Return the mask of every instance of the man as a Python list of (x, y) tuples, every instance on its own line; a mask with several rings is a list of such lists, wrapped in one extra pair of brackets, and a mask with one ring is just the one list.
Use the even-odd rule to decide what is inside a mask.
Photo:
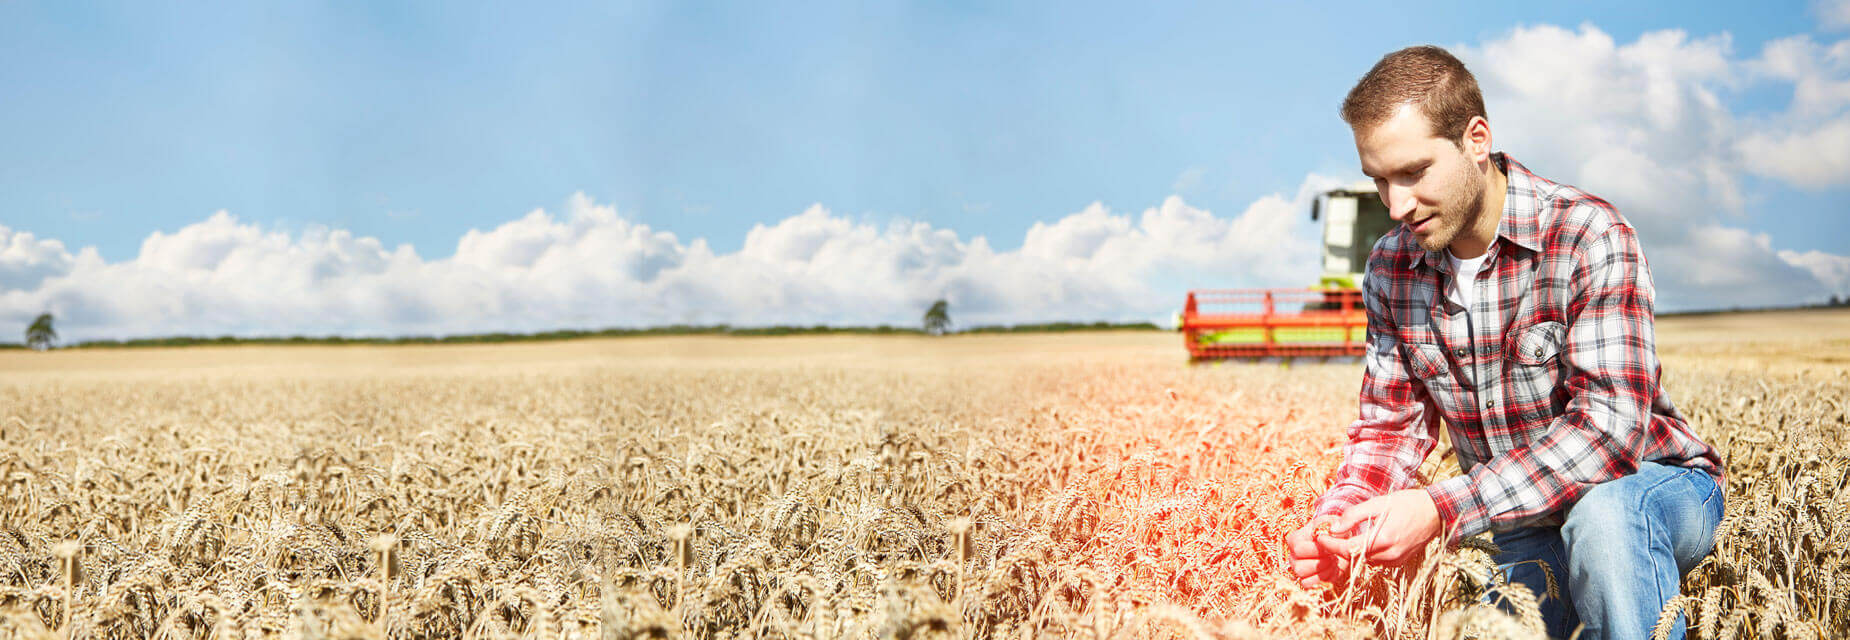
[[(1539, 595), (1546, 594), (1541, 560), (1560, 580), (1563, 597), (1542, 602), (1549, 633), (1563, 638), (1584, 624), (1583, 638), (1647, 638), (1665, 603), (1678, 594), (1680, 577), (1710, 551), (1722, 510), (1720, 458), (1692, 430), (1664, 393), (1654, 349), (1652, 280), (1633, 227), (1607, 201), (1535, 175), (1505, 154), (1492, 152), (1491, 130), (1476, 81), (1463, 64), (1442, 49), (1423, 45), (1388, 54), (1351, 90), (1342, 107), (1361, 161), (1398, 226), (1373, 247), (1363, 281), (1368, 332), (1359, 419), (1351, 425), (1335, 485), (1320, 499), (1314, 519), (1286, 537), (1294, 573), (1306, 587), (1340, 583), (1356, 553), (1380, 565), (1399, 563), (1441, 535), (1448, 541), (1492, 531), (1500, 567)], [(1417, 469), (1437, 443), (1442, 418), (1464, 474), (1415, 487)]]

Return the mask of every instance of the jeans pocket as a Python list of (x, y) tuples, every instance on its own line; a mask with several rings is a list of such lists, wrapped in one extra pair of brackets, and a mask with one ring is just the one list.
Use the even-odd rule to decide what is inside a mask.
[(1694, 508), (1693, 512), (1684, 510), (1687, 520), (1677, 525), (1674, 521), (1664, 523), (1671, 529), (1682, 533), (1673, 533), (1673, 545), (1679, 570), (1685, 573), (1693, 568), (1702, 558), (1713, 551), (1717, 529), (1723, 515), (1723, 497), (1717, 482), (1709, 473), (1700, 469), (1686, 468), (1680, 471), (1690, 491), (1686, 498)]
[(1702, 506), (1719, 517), (1722, 498), (1719, 485), (1709, 473), (1700, 469), (1689, 468), (1684, 470), (1685, 477), (1693, 487), (1697, 495), (1703, 495)]

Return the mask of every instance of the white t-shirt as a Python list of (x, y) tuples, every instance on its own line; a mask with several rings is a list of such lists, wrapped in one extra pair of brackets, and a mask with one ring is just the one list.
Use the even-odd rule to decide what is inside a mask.
[(1446, 293), (1448, 298), (1464, 307), (1469, 311), (1472, 307), (1474, 286), (1479, 271), (1489, 252), (1472, 259), (1460, 259), (1453, 255), (1448, 246), (1445, 252), (1454, 274)]

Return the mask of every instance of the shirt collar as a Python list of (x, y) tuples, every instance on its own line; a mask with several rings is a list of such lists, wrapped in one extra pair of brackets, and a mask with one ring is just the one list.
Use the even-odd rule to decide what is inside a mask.
[[(1508, 179), (1502, 213), (1498, 229), (1498, 236), (1531, 251), (1540, 251), (1540, 212), (1539, 191), (1535, 184), (1538, 178), (1517, 161), (1502, 152), (1492, 152), (1491, 159), (1505, 174)], [(1416, 266), (1423, 263), (1436, 269), (1445, 261), (1445, 248), (1438, 251), (1420, 251), (1412, 254), (1409, 266)]]

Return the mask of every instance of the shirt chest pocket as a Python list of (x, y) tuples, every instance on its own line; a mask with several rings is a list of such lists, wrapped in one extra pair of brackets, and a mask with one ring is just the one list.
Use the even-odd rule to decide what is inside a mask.
[(1450, 371), (1450, 367), (1443, 347), (1437, 344), (1421, 343), (1404, 343), (1407, 359), (1409, 373), (1416, 382), (1425, 386), (1430, 394), (1443, 403), (1448, 402), (1450, 397), (1457, 392)]
[(1566, 339), (1566, 327), (1562, 322), (1548, 321), (1534, 324), (1517, 332), (1511, 344), (1512, 351), (1509, 355), (1508, 407), (1527, 418), (1549, 417), (1558, 414), (1565, 401), (1557, 402), (1557, 395), (1564, 400), (1566, 393), (1558, 393), (1564, 367), (1562, 357)]

